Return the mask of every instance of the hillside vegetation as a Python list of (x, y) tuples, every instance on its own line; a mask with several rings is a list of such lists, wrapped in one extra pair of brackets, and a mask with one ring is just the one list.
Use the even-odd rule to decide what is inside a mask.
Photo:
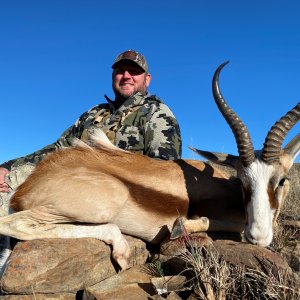
[(282, 212), (283, 215), (288, 216), (295, 220), (299, 219), (300, 213), (300, 196), (299, 198), (300, 192), (300, 163), (296, 163), (292, 168), (289, 175), (290, 183), (290, 192), (287, 200), (286, 201), (284, 206)]

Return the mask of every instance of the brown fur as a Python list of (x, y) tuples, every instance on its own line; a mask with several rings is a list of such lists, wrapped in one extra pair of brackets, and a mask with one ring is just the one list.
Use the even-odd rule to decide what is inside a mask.
[(131, 233), (132, 227), (127, 225), (129, 215), (140, 220), (134, 220), (142, 225), (141, 231), (149, 231), (149, 233), (136, 233), (145, 239), (152, 240), (158, 234), (159, 228), (165, 225), (170, 227), (176, 218), (180, 216), (212, 216), (217, 219), (224, 219), (224, 211), (235, 220), (243, 222), (243, 209), (241, 192), (234, 182), (229, 180), (227, 174), (200, 161), (185, 160), (169, 161), (154, 160), (148, 157), (106, 147), (100, 143), (96, 147), (80, 146), (59, 150), (49, 155), (37, 166), (35, 170), (17, 190), (11, 200), (11, 206), (15, 211), (34, 210), (53, 215), (53, 220), (49, 215), (49, 221), (54, 222), (115, 223), (125, 232)]

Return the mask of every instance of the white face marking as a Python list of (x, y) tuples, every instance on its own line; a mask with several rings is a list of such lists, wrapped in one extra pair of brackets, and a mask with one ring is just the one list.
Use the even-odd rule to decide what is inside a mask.
[(273, 232), (272, 223), (275, 211), (275, 210), (271, 208), (268, 192), (268, 186), (271, 178), (274, 173), (274, 167), (256, 159), (250, 166), (244, 169), (243, 174), (241, 174), (241, 179), (245, 188), (249, 190), (251, 195), (247, 207), (247, 225), (245, 231), (246, 238), (252, 243), (266, 247), (271, 243), (273, 236)]

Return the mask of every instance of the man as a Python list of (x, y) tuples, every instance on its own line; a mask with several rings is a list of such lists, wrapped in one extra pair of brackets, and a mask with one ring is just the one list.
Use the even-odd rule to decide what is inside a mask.
[(159, 159), (177, 159), (181, 157), (181, 138), (179, 126), (173, 114), (170, 110), (159, 98), (148, 93), (148, 87), (151, 80), (151, 76), (148, 72), (148, 65), (145, 57), (141, 54), (133, 50), (128, 50), (118, 55), (112, 67), (113, 71), (112, 78), (112, 85), (115, 96), (115, 101), (110, 100), (105, 94), (107, 103), (97, 105), (82, 115), (75, 123), (75, 124), (67, 129), (56, 142), (47, 146), (42, 149), (24, 157), (8, 161), (0, 165), (0, 192), (8, 192), (8, 186), (5, 182), (5, 177), (11, 169), (26, 164), (35, 164), (42, 160), (46, 154), (60, 148), (71, 146), (75, 138), (77, 138), (83, 141), (87, 141), (88, 132), (97, 126), (102, 129), (108, 137), (111, 142), (120, 148)]

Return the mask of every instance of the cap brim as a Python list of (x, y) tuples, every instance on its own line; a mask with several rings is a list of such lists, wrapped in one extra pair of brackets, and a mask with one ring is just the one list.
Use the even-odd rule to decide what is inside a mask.
[(124, 63), (130, 63), (135, 65), (142, 69), (145, 73), (146, 72), (148, 71), (136, 62), (136, 61), (128, 59), (122, 59), (116, 62), (112, 65), (112, 69), (114, 69), (118, 67), (120, 65)]

